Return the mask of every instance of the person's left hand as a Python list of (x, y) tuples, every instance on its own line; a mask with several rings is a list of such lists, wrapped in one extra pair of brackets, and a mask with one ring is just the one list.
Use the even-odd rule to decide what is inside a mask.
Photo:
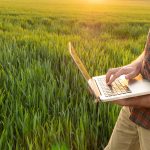
[(131, 98), (118, 100), (112, 102), (113, 104), (117, 104), (121, 106), (125, 106), (136, 107), (143, 107), (150, 108), (150, 95), (146, 95), (144, 96), (135, 97)]
[(131, 106), (131, 104), (135, 103), (133, 104), (138, 103), (139, 103), (139, 98), (135, 98), (137, 97), (133, 98), (123, 99), (112, 101), (111, 103), (120, 105), (121, 106)]

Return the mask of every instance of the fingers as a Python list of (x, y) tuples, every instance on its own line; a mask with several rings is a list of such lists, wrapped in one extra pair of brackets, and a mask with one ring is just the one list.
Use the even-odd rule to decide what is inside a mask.
[(110, 79), (111, 76), (117, 72), (120, 68), (111, 68), (113, 69), (109, 69), (106, 75), (106, 83), (108, 83)]
[(142, 107), (138, 105), (142, 105), (140, 103), (140, 101), (143, 96), (141, 97), (134, 97), (133, 99), (133, 97), (125, 99), (116, 100), (111, 102), (111, 103), (116, 104), (122, 106), (131, 106), (134, 107), (132, 106), (140, 107)]
[(121, 68), (119, 68), (113, 75), (109, 80), (107, 83), (109, 85), (117, 78), (124, 74), (127, 74), (127, 70), (123, 67)]
[(124, 74), (125, 74), (126, 71), (122, 68), (123, 69), (121, 69), (114, 74), (107, 84), (109, 85), (117, 78)]
[(122, 106), (126, 105), (125, 104), (125, 100), (124, 99), (122, 100), (116, 100), (111, 102), (112, 104), (116, 104)]
[(136, 68), (130, 67), (125, 67), (127, 66), (124, 67), (111, 69), (107, 72), (106, 77), (106, 83), (109, 85), (117, 78), (121, 76), (122, 75), (126, 75), (125, 78), (127, 79), (131, 79), (137, 76), (138, 74), (138, 72), (134, 69)]
[(126, 75), (125, 78), (127, 79), (131, 79), (137, 76), (138, 74), (137, 69), (136, 69), (132, 67), (127, 66), (119, 68), (114, 68), (109, 70), (106, 75), (106, 82), (109, 86), (114, 80), (122, 75)]

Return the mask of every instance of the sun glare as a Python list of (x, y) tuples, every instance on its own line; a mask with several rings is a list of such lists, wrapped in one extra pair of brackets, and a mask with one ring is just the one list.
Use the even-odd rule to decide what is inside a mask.
[(88, 0), (89, 3), (94, 3), (92, 4), (97, 3), (103, 3), (107, 1), (105, 0)]

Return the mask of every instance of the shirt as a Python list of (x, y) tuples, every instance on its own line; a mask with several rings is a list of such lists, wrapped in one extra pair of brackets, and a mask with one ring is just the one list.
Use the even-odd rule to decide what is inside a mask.
[[(132, 121), (138, 125), (147, 129), (150, 129), (150, 108), (136, 108), (132, 107), (134, 108), (130, 109), (131, 110), (131, 114), (129, 118)], [(145, 53), (143, 62), (141, 70), (141, 73), (143, 77), (144, 78), (148, 80), (150, 80), (150, 31), (149, 31), (146, 44), (145, 49)]]

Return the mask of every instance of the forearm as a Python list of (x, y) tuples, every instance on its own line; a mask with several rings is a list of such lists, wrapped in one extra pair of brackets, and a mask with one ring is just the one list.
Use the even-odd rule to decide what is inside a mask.
[(137, 59), (130, 63), (132, 64), (129, 64), (133, 66), (138, 65), (142, 65), (142, 63), (144, 59), (145, 51), (143, 51), (143, 52)]

